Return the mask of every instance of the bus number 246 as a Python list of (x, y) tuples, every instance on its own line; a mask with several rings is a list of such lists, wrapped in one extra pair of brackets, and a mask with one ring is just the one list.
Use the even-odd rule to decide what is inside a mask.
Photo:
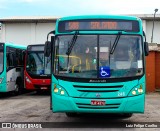
[(118, 92), (118, 96), (120, 97), (125, 96), (125, 92)]

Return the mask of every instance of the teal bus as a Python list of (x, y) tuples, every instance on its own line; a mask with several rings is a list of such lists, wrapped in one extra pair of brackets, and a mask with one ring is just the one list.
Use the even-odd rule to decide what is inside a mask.
[(13, 43), (0, 43), (0, 92), (12, 92), (17, 95), (20, 94), (24, 87), (23, 82), (24, 84), (24, 78), (23, 74), (24, 70), (23, 69), (24, 63), (23, 58), (25, 49), (26, 51), (26, 46), (18, 45), (17, 43), (17, 45)]
[[(55, 31), (53, 31), (48, 34), (44, 52), (46, 56), (51, 56), (52, 62), (51, 71), (52, 69), (51, 92), (51, 108), (53, 112), (64, 112), (68, 117), (81, 113), (119, 113), (129, 117), (134, 113), (144, 113), (145, 103), (146, 80), (145, 79), (145, 57), (149, 53), (145, 35), (142, 27), (142, 23), (141, 19), (133, 16), (126, 16), (98, 15), (96, 16), (78, 16), (66, 17), (58, 19), (56, 23)], [(51, 33), (51, 43), (48, 38)]]

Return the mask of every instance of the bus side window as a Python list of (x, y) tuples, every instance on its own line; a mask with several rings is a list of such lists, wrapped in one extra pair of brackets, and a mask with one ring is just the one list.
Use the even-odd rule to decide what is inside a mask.
[(6, 68), (8, 69), (9, 65), (9, 54), (7, 52), (7, 62), (6, 66), (7, 64)]
[(24, 65), (23, 60), (23, 50), (17, 49), (16, 52), (16, 62), (18, 66), (23, 65)]
[(12, 53), (8, 53), (7, 58), (7, 68), (10, 67), (14, 66), (13, 55)]
[(22, 64), (24, 67), (25, 59), (26, 51), (24, 50), (22, 50)]
[(11, 67), (15, 66), (16, 62), (15, 64), (15, 50), (13, 48), (7, 47), (7, 70), (10, 66)]

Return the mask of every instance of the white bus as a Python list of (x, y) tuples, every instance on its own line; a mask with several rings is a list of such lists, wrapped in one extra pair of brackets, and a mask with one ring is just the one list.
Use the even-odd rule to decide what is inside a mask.
[(20, 94), (24, 87), (24, 80), (23, 82), (24, 73), (23, 73), (24, 71), (23, 66), (24, 68), (24, 63), (23, 59), (24, 57), (24, 53), (22, 53), (26, 50), (26, 46), (18, 45), (11, 43), (0, 43), (0, 92), (11, 92), (11, 91), (18, 95), (19, 94)]

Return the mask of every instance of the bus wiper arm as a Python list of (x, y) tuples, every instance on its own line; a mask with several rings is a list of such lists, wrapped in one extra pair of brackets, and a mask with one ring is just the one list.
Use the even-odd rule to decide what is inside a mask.
[(113, 45), (110, 51), (110, 54), (113, 54), (117, 45), (119, 40), (122, 33), (123, 32), (118, 32), (118, 33), (115, 40)]
[(71, 41), (70, 42), (69, 46), (67, 50), (66, 55), (68, 55), (69, 56), (74, 46), (74, 45), (76, 42), (78, 35), (78, 33), (80, 32), (76, 31)]

